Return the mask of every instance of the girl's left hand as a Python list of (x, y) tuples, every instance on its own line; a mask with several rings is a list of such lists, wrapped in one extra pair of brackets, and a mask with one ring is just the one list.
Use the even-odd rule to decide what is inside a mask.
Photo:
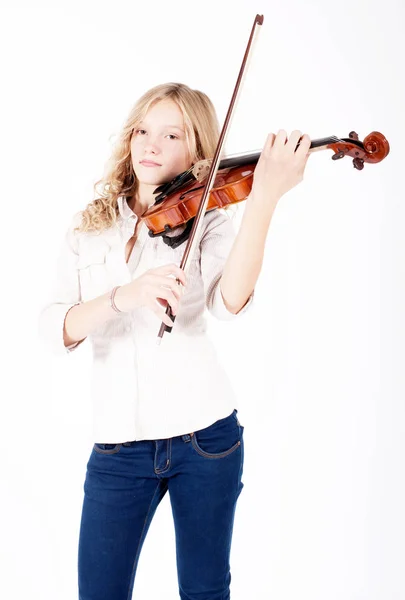
[[(266, 142), (254, 172), (251, 196), (255, 204), (259, 202), (272, 210), (283, 195), (302, 181), (305, 168), (309, 155), (311, 140), (307, 134), (303, 135), (301, 131), (296, 130), (292, 132), (289, 139), (285, 130), (280, 130), (276, 136), (271, 132), (268, 136)], [(300, 145), (296, 151), (296, 146), (300, 140)]]

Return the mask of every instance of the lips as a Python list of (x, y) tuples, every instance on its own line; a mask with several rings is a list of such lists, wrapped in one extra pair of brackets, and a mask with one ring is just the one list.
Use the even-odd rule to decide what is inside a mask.
[(142, 161), (140, 161), (140, 164), (144, 165), (142, 166), (152, 167), (159, 166), (163, 166), (153, 161), (145, 160)]

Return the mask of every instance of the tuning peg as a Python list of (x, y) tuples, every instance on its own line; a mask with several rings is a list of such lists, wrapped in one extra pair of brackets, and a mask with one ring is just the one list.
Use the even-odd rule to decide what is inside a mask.
[(342, 151), (340, 151), (331, 156), (332, 160), (337, 160), (343, 158), (345, 155), (346, 154)]
[(355, 131), (351, 131), (349, 134), (349, 137), (350, 139), (359, 140), (359, 136), (358, 135)]
[(353, 164), (355, 169), (362, 170), (364, 167), (364, 159), (360, 158), (361, 157), (357, 157), (353, 159)]

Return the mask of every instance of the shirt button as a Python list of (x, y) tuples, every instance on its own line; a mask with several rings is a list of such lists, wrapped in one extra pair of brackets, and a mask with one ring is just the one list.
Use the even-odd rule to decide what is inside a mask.
[(126, 326), (125, 329), (127, 332), (130, 332), (132, 328), (131, 326)]

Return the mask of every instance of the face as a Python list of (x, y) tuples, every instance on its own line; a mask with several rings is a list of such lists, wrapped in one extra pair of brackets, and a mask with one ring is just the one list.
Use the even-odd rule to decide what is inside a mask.
[(133, 168), (138, 179), (140, 191), (150, 188), (154, 189), (159, 185), (169, 181), (179, 174), (191, 167), (191, 161), (186, 141), (183, 114), (177, 104), (171, 100), (166, 99), (160, 101), (150, 108), (142, 121), (134, 132), (131, 141), (131, 155)]

